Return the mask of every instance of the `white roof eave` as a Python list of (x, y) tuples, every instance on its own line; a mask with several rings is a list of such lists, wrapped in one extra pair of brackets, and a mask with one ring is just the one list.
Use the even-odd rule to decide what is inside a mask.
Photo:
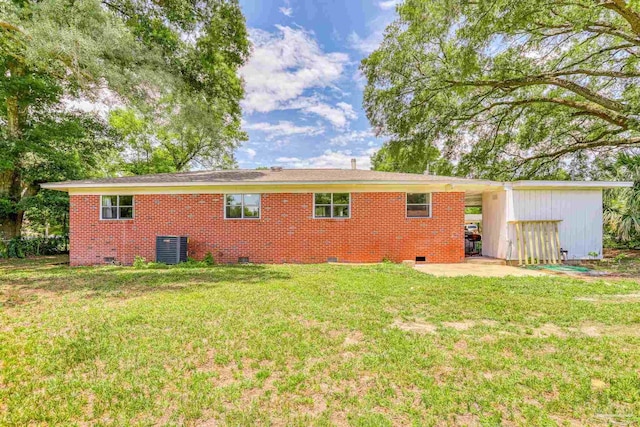
[(634, 183), (632, 182), (616, 181), (543, 181), (530, 180), (526, 181), (504, 182), (505, 188), (523, 189), (603, 189), (624, 188), (633, 187)]
[(290, 186), (321, 185), (415, 185), (419, 186), (432, 185), (437, 186), (450, 185), (454, 188), (485, 186), (500, 187), (503, 185), (498, 182), (481, 180), (470, 182), (453, 182), (446, 180), (438, 180), (422, 181), (409, 180), (405, 181), (288, 181), (276, 181), (218, 182), (214, 181), (208, 182), (158, 182), (142, 183), (138, 182), (116, 183), (80, 183), (76, 184), (66, 183), (47, 183), (41, 184), (41, 188), (63, 190), (78, 188), (120, 188), (143, 187), (200, 187), (233, 186), (279, 186), (288, 185)]

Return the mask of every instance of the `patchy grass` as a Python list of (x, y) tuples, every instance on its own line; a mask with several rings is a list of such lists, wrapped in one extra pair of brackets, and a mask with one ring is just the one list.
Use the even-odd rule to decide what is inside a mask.
[(640, 280), (640, 250), (621, 250), (607, 249), (604, 253), (604, 257), (602, 261), (598, 262), (586, 263), (588, 267), (598, 270), (602, 270), (607, 272), (614, 276)]
[(255, 266), (219, 266), (208, 268), (137, 269), (120, 267), (70, 268), (55, 259), (0, 263), (0, 424), (201, 425), (346, 425), (363, 426), (448, 424), (452, 425), (497, 424), (546, 425), (562, 424), (629, 425), (640, 422), (640, 305), (635, 297), (640, 291), (640, 284), (633, 282), (584, 281), (559, 277), (479, 278), (435, 278), (398, 265), (354, 266), (321, 265)]

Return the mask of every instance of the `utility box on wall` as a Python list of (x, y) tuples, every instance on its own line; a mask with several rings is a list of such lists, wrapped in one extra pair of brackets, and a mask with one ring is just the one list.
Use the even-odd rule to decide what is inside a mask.
[(156, 262), (168, 264), (176, 264), (187, 261), (187, 256), (188, 236), (156, 236)]

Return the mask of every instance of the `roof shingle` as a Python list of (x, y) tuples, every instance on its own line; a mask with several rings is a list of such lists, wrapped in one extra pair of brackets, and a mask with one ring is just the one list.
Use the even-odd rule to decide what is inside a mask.
[(274, 170), (270, 169), (262, 170), (237, 169), (233, 170), (198, 171), (188, 172), (158, 174), (82, 180), (60, 182), (46, 186), (51, 188), (111, 184), (125, 184), (129, 185), (136, 184), (192, 184), (255, 183), (326, 183), (330, 182), (339, 183), (353, 182), (386, 183), (400, 182), (451, 183), (467, 184), (480, 183), (490, 183), (491, 181), (478, 180), (455, 177), (441, 176), (407, 173), (385, 172), (368, 170), (340, 169), (288, 169)]

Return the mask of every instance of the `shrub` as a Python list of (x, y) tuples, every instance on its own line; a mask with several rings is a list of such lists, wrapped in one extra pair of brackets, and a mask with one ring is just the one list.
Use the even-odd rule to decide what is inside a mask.
[(624, 261), (630, 257), (626, 254), (624, 253), (620, 253), (614, 257), (613, 260), (614, 261), (618, 263), (620, 263)]
[(12, 239), (4, 241), (0, 241), (0, 256), (8, 258), (22, 258), (30, 256), (57, 255), (67, 252), (68, 244), (68, 238), (65, 236), (57, 236), (55, 237), (37, 237), (33, 238), (21, 237), (16, 237)]
[(147, 263), (145, 258), (141, 256), (137, 255), (136, 255), (134, 259), (133, 266), (134, 268), (139, 269), (145, 268), (147, 267)]
[(212, 266), (216, 264), (215, 259), (213, 256), (214, 255), (210, 252), (207, 252), (204, 257), (203, 260), (204, 263), (208, 266)]

